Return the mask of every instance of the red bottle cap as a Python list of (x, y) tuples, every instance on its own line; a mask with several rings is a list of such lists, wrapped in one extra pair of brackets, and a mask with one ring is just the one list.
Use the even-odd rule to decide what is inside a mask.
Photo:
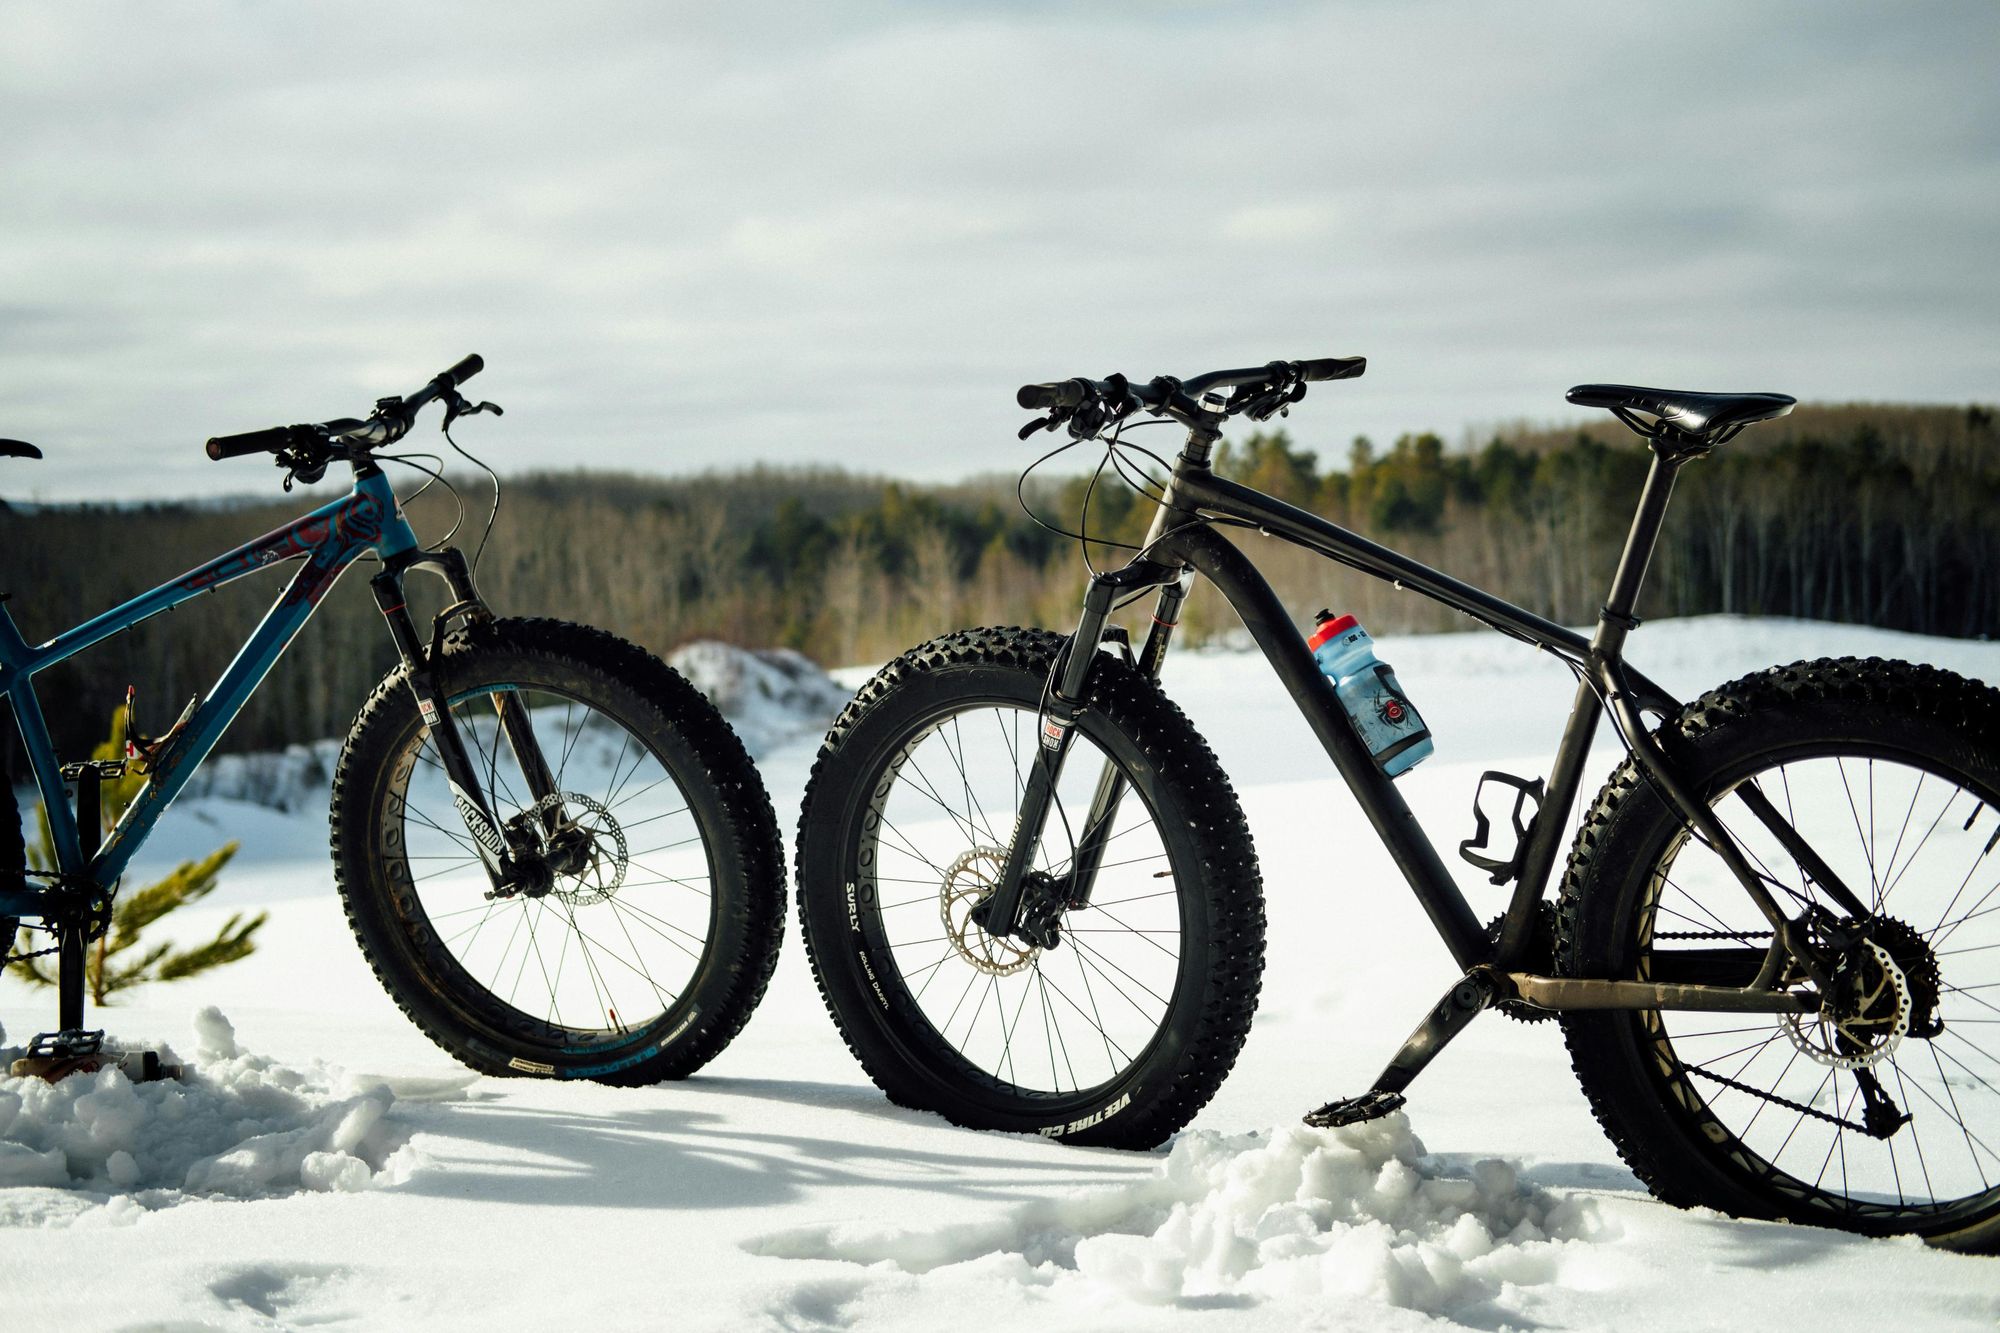
[(1308, 649), (1315, 652), (1326, 642), (1358, 626), (1358, 619), (1351, 614), (1344, 614), (1336, 618), (1323, 619), (1308, 640)]

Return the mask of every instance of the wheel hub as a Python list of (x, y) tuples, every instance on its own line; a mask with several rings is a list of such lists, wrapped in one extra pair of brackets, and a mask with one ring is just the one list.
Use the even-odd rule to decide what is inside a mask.
[[(530, 896), (554, 895), (574, 908), (607, 901), (624, 882), (630, 860), (629, 847), (619, 821), (599, 801), (576, 792), (547, 797), (508, 822), (508, 836), (513, 851), (524, 872), (539, 887), (525, 890)], [(569, 818), (546, 837), (540, 816), (560, 803)]]
[(1787, 1015), (1783, 1023), (1794, 1047), (1816, 1063), (1845, 1070), (1871, 1069), (1894, 1051), (1911, 1028), (1913, 1010), (1912, 991), (1904, 971), (1890, 951), (1872, 940), (1864, 940), (1848, 948), (1836, 963), (1831, 985), (1822, 998), (1822, 1008), (1816, 1013)]
[(945, 931), (958, 955), (980, 972), (995, 976), (1011, 975), (1033, 965), (1041, 950), (1014, 940), (992, 936), (973, 919), (973, 911), (992, 894), (1006, 863), (1006, 850), (992, 846), (978, 846), (962, 854), (950, 865), (941, 884), (940, 909)]

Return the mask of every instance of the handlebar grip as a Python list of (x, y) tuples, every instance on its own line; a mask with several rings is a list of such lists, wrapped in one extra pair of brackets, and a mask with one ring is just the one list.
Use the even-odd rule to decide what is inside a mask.
[(444, 372), (442, 377), (448, 378), (455, 388), (484, 369), (484, 359), (478, 354), (470, 354), (448, 370)]
[(1050, 408), (1077, 407), (1085, 401), (1087, 387), (1084, 381), (1073, 379), (1064, 382), (1024, 385), (1017, 391), (1017, 403), (1021, 408), (1031, 410)]
[(1318, 382), (1359, 377), (1364, 373), (1367, 363), (1365, 357), (1348, 357), (1344, 358), (1327, 358), (1297, 362), (1301, 380), (1308, 382)]
[(213, 437), (206, 442), (206, 451), (211, 460), (218, 461), (258, 453), (274, 453), (291, 445), (298, 427), (284, 426), (232, 435)]

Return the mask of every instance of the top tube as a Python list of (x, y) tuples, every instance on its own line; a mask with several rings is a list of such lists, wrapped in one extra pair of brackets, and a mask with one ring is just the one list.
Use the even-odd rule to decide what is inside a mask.
[(386, 558), (405, 552), (418, 544), (385, 476), (378, 469), (357, 477), (351, 492), (292, 521), (37, 646), (27, 645), (9, 617), (0, 636), (0, 689), (11, 687), (14, 676), (34, 674), (194, 597), (281, 562), (303, 558), (323, 575), (307, 583), (303, 592), (315, 605), (336, 574), (365, 550), (373, 548)]

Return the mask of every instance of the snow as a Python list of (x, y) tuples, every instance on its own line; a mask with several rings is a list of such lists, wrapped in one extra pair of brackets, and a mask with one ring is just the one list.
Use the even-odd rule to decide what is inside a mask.
[(1483, 1159), (1464, 1171), (1430, 1157), (1400, 1112), (1377, 1122), (1324, 1132), (1289, 1125), (1270, 1134), (1228, 1136), (1204, 1129), (1182, 1135), (1153, 1174), (1131, 1185), (1023, 1204), (988, 1222), (919, 1230), (850, 1223), (792, 1229), (748, 1242), (753, 1254), (889, 1265), (915, 1275), (974, 1261), (1061, 1300), (1105, 1289), (1146, 1305), (1238, 1304), (1305, 1297), (1345, 1297), (1397, 1308), (1444, 1314), (1490, 1303), (1507, 1284), (1522, 1287), (1558, 1281), (1566, 1245), (1611, 1235), (1592, 1200), (1522, 1185), (1515, 1167), (1499, 1159)]
[[(0, 1186), (31, 1187), (0, 1195), (0, 1222), (14, 1225), (114, 1221), (129, 1225), (145, 1213), (197, 1197), (272, 1198), (302, 1191), (355, 1191), (401, 1180), (420, 1157), (385, 1118), (398, 1093), (391, 1081), (355, 1077), (315, 1061), (298, 1069), (240, 1049), (228, 1018), (211, 1005), (193, 1015), (194, 1059), (185, 1079), (134, 1084), (114, 1067), (48, 1084), (39, 1079), (9, 1079), (0, 1096)], [(465, 1074), (417, 1086), (419, 1095), (461, 1091), (472, 1079)], [(162, 1058), (178, 1063), (170, 1046)]]
[(676, 650), (667, 661), (691, 681), (727, 716), (752, 754), (764, 754), (787, 739), (821, 734), (851, 695), (804, 655), (792, 649), (745, 650), (715, 641), (695, 641)]
[[(295, 801), (290, 813), (209, 794), (176, 804), (135, 877), (238, 836), (245, 846), (213, 898), (156, 928), (194, 939), (235, 909), (270, 906), (257, 955), (194, 982), (148, 987), (96, 1018), (131, 1045), (173, 1043), (189, 1079), (135, 1087), (113, 1072), (56, 1084), (0, 1078), (0, 1283), (13, 1321), (75, 1327), (553, 1327), (933, 1330), (952, 1322), (1022, 1329), (1554, 1327), (1583, 1328), (1990, 1328), (2000, 1316), (2000, 1282), (1990, 1261), (1657, 1205), (1618, 1162), (1577, 1092), (1556, 1028), (1484, 1017), (1422, 1076), (1406, 1114), (1338, 1131), (1301, 1128), (1301, 1112), (1364, 1086), (1453, 973), (1447, 955), (1268, 670), (1255, 656), (1219, 649), (1170, 656), (1164, 683), (1212, 743), (1241, 793), (1263, 864), (1272, 930), (1264, 997), (1243, 1056), (1219, 1095), (1169, 1148), (1147, 1155), (1067, 1148), (1032, 1137), (972, 1133), (888, 1104), (857, 1069), (827, 1020), (792, 930), (769, 996), (732, 1048), (687, 1083), (632, 1090), (469, 1076), (422, 1037), (379, 990), (333, 901), (322, 803)], [(1379, 641), (1438, 739), (1438, 752), (1399, 784), (1440, 847), (1466, 836), (1472, 787), (1483, 768), (1543, 773), (1573, 689), (1566, 670), (1529, 650), (1481, 633)], [(1683, 695), (1773, 662), (1841, 653), (1909, 657), (2000, 681), (2000, 646), (1828, 625), (1718, 618), (1648, 624), (1632, 641), (1634, 663)], [(794, 691), (741, 661), (705, 676), (698, 656), (689, 665), (741, 717), (786, 829), (838, 691)], [(0, 1019), (14, 1042), (49, 1024), (52, 998), (0, 979)], [(1476, 911), (1498, 912), (1502, 893), (1451, 860)], [(1592, 783), (1614, 762), (1615, 739), (1601, 736)]]

